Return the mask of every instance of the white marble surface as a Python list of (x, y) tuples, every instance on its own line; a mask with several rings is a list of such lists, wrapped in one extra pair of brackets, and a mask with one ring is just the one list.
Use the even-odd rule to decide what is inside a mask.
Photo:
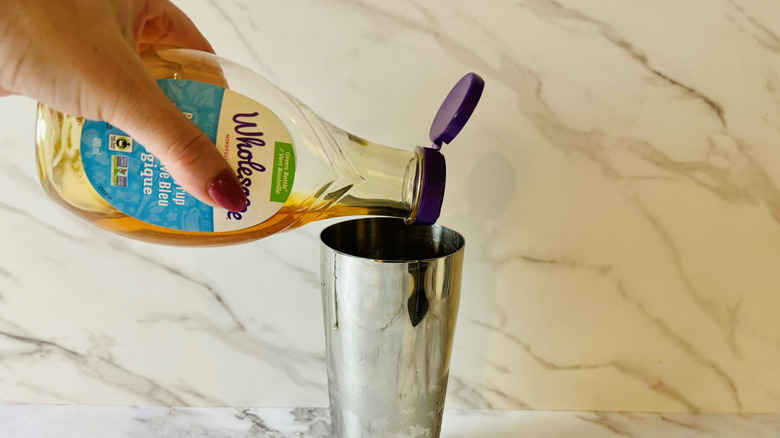
[[(55, 406), (12, 406), (0, 408), (0, 436), (7, 438), (149, 438), (329, 438), (329, 420), (327, 408), (296, 408), (290, 409), (127, 407)], [(687, 414), (563, 412), (535, 411), (445, 410), (441, 438), (516, 438), (520, 437), (551, 438), (569, 437), (586, 438), (773, 438), (780, 435), (780, 415)]]
[[(425, 143), (431, 117), (447, 88), (466, 71), (480, 72), (488, 84), (480, 108), (460, 137), (446, 149), (450, 179), (441, 223), (463, 232), (468, 242), (464, 287), (447, 403), (450, 408), (552, 409), (687, 412), (780, 412), (780, 158), (780, 7), (772, 0), (639, 1), (525, 0), (466, 1), (293, 0), (289, 1), (178, 0), (221, 54), (255, 69), (308, 104), (322, 117), (362, 137), (403, 148)], [(49, 201), (38, 186), (33, 156), (34, 104), (20, 97), (0, 101), (0, 404), (26, 403), (221, 406), (323, 406), (327, 404), (318, 274), (318, 224), (248, 245), (215, 249), (168, 248), (124, 240), (84, 224)], [(569, 416), (573, 428), (590, 424)]]

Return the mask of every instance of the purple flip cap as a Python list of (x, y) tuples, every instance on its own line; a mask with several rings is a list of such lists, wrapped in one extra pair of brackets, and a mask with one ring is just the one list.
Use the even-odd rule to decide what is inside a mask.
[(422, 153), (421, 197), (413, 224), (428, 225), (434, 224), (440, 215), (444, 195), (446, 176), (446, 164), (444, 156), (437, 150), (430, 148), (419, 148)]
[(421, 148), (422, 154), (420, 200), (413, 224), (433, 225), (439, 217), (443, 201), (446, 178), (446, 162), (440, 151), (442, 144), (448, 144), (455, 138), (468, 121), (481, 97), (484, 87), (484, 80), (478, 75), (474, 73), (468, 73), (454, 86), (440, 107), (432, 123), (429, 135), (430, 139), (433, 143), (430, 148)]
[(480, 99), (484, 88), (484, 80), (478, 75), (474, 73), (468, 73), (456, 84), (442, 103), (432, 123), (429, 135), (430, 139), (433, 143), (432, 148), (437, 150), (441, 148), (442, 144), (448, 144), (455, 138), (470, 118)]

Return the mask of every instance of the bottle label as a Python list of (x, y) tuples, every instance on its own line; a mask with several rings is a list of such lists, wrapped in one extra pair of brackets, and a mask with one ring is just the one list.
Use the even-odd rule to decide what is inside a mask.
[(196, 199), (178, 185), (157, 158), (124, 132), (105, 122), (85, 120), (81, 137), (81, 157), (87, 177), (95, 189), (109, 204), (126, 215), (154, 225), (177, 230), (195, 232), (227, 232), (251, 227), (268, 219), (278, 211), (290, 195), (294, 179), (296, 161), (295, 150), (289, 133), (279, 118), (266, 107), (234, 91), (217, 86), (188, 80), (160, 79), (157, 83), (175, 105), (211, 139), (235, 171), (248, 199), (247, 208), (240, 213), (212, 207)]

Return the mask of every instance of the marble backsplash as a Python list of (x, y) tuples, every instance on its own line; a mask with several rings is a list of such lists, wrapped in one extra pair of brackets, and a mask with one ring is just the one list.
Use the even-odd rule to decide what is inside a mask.
[[(462, 232), (468, 241), (462, 296), (447, 407), (692, 412), (768, 412), (780, 410), (780, 110), (780, 9), (774, 2), (725, 0), (593, 2), (568, 0), (422, 1), (335, 0), (247, 1), (183, 0), (176, 2), (195, 21), (220, 54), (256, 70), (308, 104), (325, 119), (364, 138), (405, 149), (425, 144), (432, 114), (451, 85), (466, 71), (480, 72), (488, 85), (472, 122), (446, 151), (450, 171), (441, 223)], [(329, 221), (245, 245), (210, 249), (172, 248), (125, 240), (85, 224), (48, 200), (38, 185), (33, 152), (34, 102), (16, 97), (0, 99), (0, 403), (117, 404), (212, 406), (326, 406), (327, 400), (320, 297), (318, 233)]]

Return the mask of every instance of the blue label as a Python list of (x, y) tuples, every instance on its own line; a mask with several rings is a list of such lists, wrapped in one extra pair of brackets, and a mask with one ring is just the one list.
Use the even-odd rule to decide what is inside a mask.
[[(179, 186), (157, 159), (140, 144), (121, 130), (104, 122), (85, 120), (81, 138), (81, 157), (87, 177), (98, 193), (116, 209), (127, 215), (151, 224), (176, 230), (198, 232), (214, 232), (214, 209), (190, 195)], [(212, 141), (216, 141), (224, 91), (221, 87), (198, 82), (183, 80), (162, 79), (157, 81), (161, 89), (187, 117), (191, 119)]]

